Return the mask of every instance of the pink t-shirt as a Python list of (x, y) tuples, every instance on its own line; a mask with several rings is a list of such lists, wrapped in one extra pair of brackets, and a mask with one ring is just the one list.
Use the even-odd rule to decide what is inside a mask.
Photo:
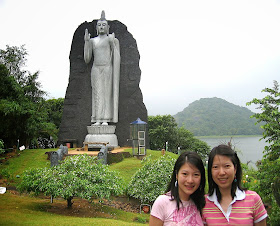
[(163, 225), (169, 226), (174, 225), (181, 226), (185, 225), (194, 226), (201, 226), (203, 225), (202, 220), (200, 214), (192, 200), (188, 201), (182, 201), (183, 205), (181, 203), (178, 211), (177, 206), (177, 205), (175, 200), (170, 201), (171, 197), (168, 195), (160, 195), (155, 201), (152, 207), (151, 214), (153, 216), (163, 221), (164, 223)]
[(242, 191), (237, 188), (236, 195), (231, 203), (228, 208), (227, 213), (224, 212), (219, 203), (217, 199), (216, 192), (210, 196), (206, 196), (206, 204), (203, 210), (203, 222), (209, 226), (220, 225), (218, 226), (229, 225), (241, 225), (246, 226), (246, 225), (250, 226), (261, 221), (267, 217), (267, 212), (260, 197), (256, 192), (247, 190), (248, 191)]

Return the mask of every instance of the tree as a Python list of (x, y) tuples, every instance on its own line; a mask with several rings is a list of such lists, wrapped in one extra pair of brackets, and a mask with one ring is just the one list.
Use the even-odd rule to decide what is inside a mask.
[[(261, 99), (254, 98), (253, 100), (247, 103), (247, 105), (255, 104), (259, 105), (258, 109), (260, 109), (262, 113), (255, 113), (252, 117), (256, 118), (258, 123), (265, 123), (260, 127), (263, 128), (263, 138), (267, 142), (267, 146), (265, 146), (264, 154), (265, 154), (261, 162), (258, 166), (259, 171), (257, 176), (260, 181), (259, 186), (259, 191), (264, 199), (268, 202), (272, 203), (272, 212), (278, 213), (276, 212), (279, 211), (280, 203), (280, 178), (279, 174), (280, 170), (280, 96), (279, 85), (277, 81), (274, 81), (274, 85), (273, 88), (266, 88), (261, 91), (269, 94)], [(278, 225), (280, 220), (279, 213), (274, 215), (279, 217), (275, 218), (270, 217), (270, 221), (277, 221)], [(274, 204), (276, 201), (278, 205), (278, 209)], [(273, 217), (273, 214), (269, 215)]]
[(93, 198), (100, 198), (98, 199), (108, 198), (112, 195), (124, 194), (124, 184), (117, 172), (111, 171), (109, 170), (108, 165), (104, 165), (99, 162), (96, 157), (92, 157), (85, 154), (83, 155), (78, 155), (67, 158), (57, 166), (50, 168), (41, 168), (28, 170), (23, 173), (21, 184), (18, 187), (19, 191), (23, 192), (25, 191), (29, 193), (33, 191), (35, 195), (42, 193), (46, 195), (51, 195), (54, 197), (61, 197), (67, 201), (67, 207), (71, 208), (73, 203), (72, 202), (73, 197), (78, 197), (90, 200)]
[(154, 150), (160, 150), (165, 147), (166, 142), (168, 141), (168, 147), (171, 149), (177, 149), (176, 145), (177, 125), (177, 124), (174, 118), (170, 115), (164, 115), (162, 116), (158, 115), (156, 116), (149, 116), (148, 118), (148, 122), (149, 130), (148, 130), (150, 141), (150, 148)]
[(59, 98), (57, 99), (49, 99), (45, 101), (44, 102), (43, 104), (45, 109), (46, 109), (48, 116), (48, 117), (47, 121), (52, 123), (55, 124), (56, 128), (59, 129), (59, 125), (60, 126), (63, 109), (64, 103), (64, 98)]
[(207, 144), (207, 143), (198, 139), (194, 137), (192, 133), (183, 127), (178, 128), (177, 124), (174, 118), (170, 115), (164, 115), (162, 116), (158, 115), (156, 116), (149, 116), (148, 119), (149, 130), (150, 144), (151, 149), (155, 150), (159, 150), (164, 148), (165, 142), (168, 141), (168, 150), (177, 153), (178, 146), (183, 150), (194, 151), (198, 153), (205, 162), (211, 149)]
[(9, 71), (5, 65), (0, 64), (0, 84), (1, 82), (0, 91), (0, 97), (1, 95), (0, 104), (0, 138), (2, 138), (6, 144), (11, 145), (16, 145), (17, 140), (20, 136), (19, 131), (19, 127), (23, 126), (23, 121), (18, 119), (26, 117), (25, 106), (22, 105), (22, 101), (24, 94), (22, 89), (13, 76), (10, 76)]
[(6, 50), (1, 50), (0, 48), (0, 64), (2, 64), (6, 66), (11, 76), (15, 78), (18, 84), (24, 84), (25, 82), (26, 75), (26, 71), (22, 69), (26, 64), (26, 62), (27, 52), (23, 44), (21, 47), (13, 46), (9, 47), (11, 46), (6, 45)]
[(53, 133), (55, 128), (54, 124), (48, 123), (46, 119), (46, 113), (43, 107), (42, 102), (44, 99), (45, 92), (40, 89), (40, 84), (38, 81), (39, 72), (31, 73), (23, 69), (25, 65), (26, 61), (27, 52), (23, 46), (19, 47), (14, 47), (6, 46), (6, 50), (0, 50), (0, 83), (1, 81), (0, 94), (1, 97), (0, 102), (0, 136), (4, 141), (5, 145), (10, 146), (16, 145), (20, 140), (20, 144), (28, 145), (31, 141), (37, 138), (42, 130), (46, 130), (50, 133)]
[(262, 113), (255, 113), (252, 117), (256, 118), (258, 123), (264, 122), (265, 124), (260, 127), (264, 129), (263, 134), (263, 139), (265, 139), (268, 144), (265, 148), (266, 157), (270, 159), (276, 159), (280, 157), (280, 100), (280, 96), (279, 85), (277, 81), (274, 81), (274, 88), (266, 88), (261, 91), (266, 92), (270, 94), (262, 99), (255, 98), (251, 101), (247, 103), (247, 105), (256, 104), (261, 105), (257, 108), (261, 109)]
[(42, 100), (40, 104), (43, 106), (41, 107), (44, 111), (44, 118), (45, 122), (41, 124), (43, 125), (43, 126), (34, 140), (35, 146), (39, 146), (42, 148), (54, 147), (56, 142), (58, 138), (58, 133), (62, 115), (63, 110), (64, 98), (57, 98), (59, 99), (54, 99)]

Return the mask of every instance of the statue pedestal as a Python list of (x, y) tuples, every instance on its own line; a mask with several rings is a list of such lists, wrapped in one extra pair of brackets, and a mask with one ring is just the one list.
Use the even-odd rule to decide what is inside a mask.
[(118, 147), (118, 142), (117, 137), (115, 134), (115, 132), (116, 126), (112, 125), (90, 125), (92, 126), (87, 126), (87, 129), (88, 133), (85, 138), (84, 143), (86, 143), (88, 144), (88, 148), (96, 148), (100, 149), (102, 146), (101, 142), (102, 143), (109, 143), (106, 145), (109, 149), (113, 149), (117, 147)]

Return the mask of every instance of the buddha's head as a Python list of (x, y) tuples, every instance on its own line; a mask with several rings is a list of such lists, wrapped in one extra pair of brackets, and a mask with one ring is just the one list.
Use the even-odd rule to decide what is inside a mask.
[(101, 18), (97, 21), (96, 29), (97, 31), (97, 35), (102, 34), (107, 34), (108, 36), (109, 32), (109, 26), (107, 21), (105, 17), (105, 14), (104, 9), (101, 14)]

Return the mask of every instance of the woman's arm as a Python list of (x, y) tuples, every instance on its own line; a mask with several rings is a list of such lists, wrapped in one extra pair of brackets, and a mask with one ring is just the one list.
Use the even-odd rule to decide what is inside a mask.
[(266, 219), (263, 220), (257, 223), (254, 223), (254, 226), (266, 226), (267, 224), (266, 223)]
[(163, 225), (163, 221), (162, 221), (159, 219), (153, 216), (150, 216), (149, 225), (150, 226), (162, 226)]

